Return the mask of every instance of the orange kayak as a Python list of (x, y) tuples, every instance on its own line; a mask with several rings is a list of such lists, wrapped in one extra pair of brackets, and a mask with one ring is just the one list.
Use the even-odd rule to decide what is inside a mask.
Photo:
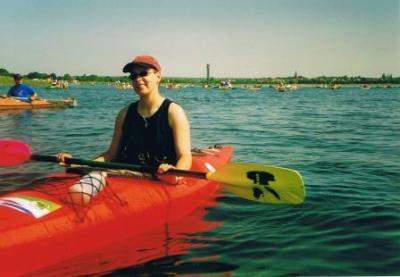
[(0, 97), (0, 110), (15, 109), (31, 109), (52, 108), (56, 108), (71, 107), (76, 105), (77, 101), (73, 98), (58, 100), (54, 100), (40, 99), (34, 100), (31, 102), (25, 102), (14, 98), (8, 97)]
[[(178, 185), (169, 185), (160, 181), (143, 178), (107, 175), (105, 188), (98, 192), (86, 206), (77, 205), (71, 201), (69, 189), (83, 177), (74, 173), (58, 173), (49, 178), (33, 183), (27, 188), (0, 195), (0, 258), (1, 264), (0, 271), (3, 276), (14, 276), (35, 274), (65, 261), (75, 259), (137, 237), (135, 244), (137, 248), (129, 251), (142, 251), (141, 238), (144, 234), (148, 234), (162, 230), (169, 224), (180, 220), (205, 203), (219, 191), (220, 187), (218, 183), (209, 180), (186, 177)], [(202, 150), (193, 156), (193, 170), (202, 172), (211, 170), (229, 162), (232, 154), (232, 147), (214, 147)]]

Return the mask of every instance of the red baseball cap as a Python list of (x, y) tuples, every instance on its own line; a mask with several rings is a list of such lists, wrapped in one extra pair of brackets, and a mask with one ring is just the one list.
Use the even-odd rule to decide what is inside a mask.
[(158, 71), (161, 72), (161, 67), (157, 60), (153, 57), (148, 55), (139, 55), (141, 56), (136, 56), (133, 61), (129, 63), (124, 66), (123, 71), (124, 73), (131, 72), (135, 66), (138, 66), (143, 65), (152, 67)]

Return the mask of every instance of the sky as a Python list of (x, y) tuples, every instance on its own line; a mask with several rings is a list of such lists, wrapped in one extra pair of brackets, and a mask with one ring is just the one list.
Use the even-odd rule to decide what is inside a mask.
[(210, 64), (212, 77), (241, 77), (245, 78), (291, 76), (296, 72), (304, 77), (329, 76), (357, 76), (380, 77), (382, 73), (400, 76), (400, 0), (153, 0), (149, 1), (141, 0), (0, 0), (0, 68), (4, 68), (11, 72), (25, 74), (33, 72), (79, 75), (88, 74), (121, 76), (123, 66), (137, 55), (148, 54), (157, 58), (162, 66), (162, 75), (173, 77), (204, 77), (206, 73), (206, 64)]

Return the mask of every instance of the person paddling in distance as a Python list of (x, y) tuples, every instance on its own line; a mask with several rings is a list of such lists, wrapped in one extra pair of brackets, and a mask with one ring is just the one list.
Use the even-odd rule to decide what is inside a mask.
[[(134, 57), (134, 60), (123, 67), (123, 73), (130, 73), (129, 77), (132, 81), (132, 85), (139, 98), (139, 100), (122, 109), (116, 119), (112, 141), (107, 151), (103, 153), (94, 160), (99, 161), (110, 162), (114, 161), (158, 167), (157, 174), (158, 178), (172, 184), (176, 184), (181, 178), (171, 175), (162, 175), (171, 168), (187, 170), (191, 168), (192, 160), (191, 150), (190, 127), (188, 119), (182, 107), (161, 95), (159, 89), (161, 78), (161, 66), (154, 57), (146, 55)], [(66, 153), (58, 153), (58, 159), (62, 164), (70, 155)]]
[(7, 95), (8, 97), (12, 97), (25, 102), (30, 102), (36, 99), (37, 97), (37, 93), (36, 93), (28, 86), (22, 83), (22, 76), (19, 74), (14, 74), (13, 77), (15, 84), (15, 85), (10, 88)]

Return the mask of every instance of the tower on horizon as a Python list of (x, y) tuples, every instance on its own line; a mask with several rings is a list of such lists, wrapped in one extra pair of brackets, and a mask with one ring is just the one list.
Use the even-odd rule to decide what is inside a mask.
[(206, 76), (207, 79), (206, 80), (207, 86), (209, 84), (210, 72), (210, 64), (207, 64), (206, 67), (206, 72), (207, 76), (206, 74), (207, 78)]

